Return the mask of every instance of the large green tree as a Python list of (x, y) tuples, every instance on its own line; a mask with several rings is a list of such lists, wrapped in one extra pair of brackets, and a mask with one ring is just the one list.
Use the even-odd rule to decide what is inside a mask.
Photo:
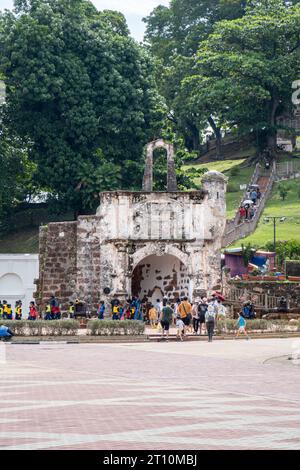
[[(269, 83), (278, 74), (284, 79), (291, 79), (288, 73), (283, 76), (280, 66), (280, 46), (286, 40), (292, 45), (296, 37), (298, 25), (293, 29), (293, 20), (287, 20), (294, 10), (293, 5), (299, 4), (299, 0), (263, 0), (259, 1), (217, 0), (212, 1), (200, 0), (171, 0), (169, 7), (158, 6), (145, 20), (147, 24), (145, 42), (156, 57), (160, 66), (160, 90), (165, 97), (170, 111), (168, 116), (173, 120), (175, 129), (183, 136), (187, 147), (192, 150), (199, 150), (204, 129), (209, 125), (216, 137), (216, 155), (220, 158), (222, 154), (221, 145), (222, 129), (234, 126), (242, 133), (255, 129), (261, 134), (266, 125), (266, 113), (268, 107), (271, 118), (272, 107), (266, 98), (269, 92), (259, 85), (249, 82), (248, 77), (242, 77), (243, 69), (240, 61), (228, 60), (232, 47), (232, 58), (239, 51), (246, 57), (250, 54), (248, 67), (257, 68), (257, 60), (265, 63), (265, 71), (269, 67), (270, 57), (273, 53), (274, 42), (270, 37), (279, 33), (273, 65), (278, 61), (278, 67), (271, 69)], [(275, 134), (269, 130), (275, 127), (273, 122), (272, 126), (267, 125), (265, 134), (271, 145), (275, 143)], [(290, 81), (284, 84), (286, 98), (289, 92)], [(273, 120), (283, 102), (279, 99), (280, 103), (273, 115)], [(195, 68), (195, 56), (199, 50), (199, 56)], [(283, 30), (286, 26), (289, 32), (284, 37)], [(240, 72), (241, 81), (236, 80), (236, 76)], [(213, 55), (216, 59), (212, 72)], [(197, 85), (193, 85), (197, 75)], [(256, 53), (256, 61), (251, 63), (254, 59)]]
[(274, 151), (276, 147), (277, 124), (276, 118), (283, 110), (291, 108), (291, 84), (298, 77), (299, 71), (300, 47), (300, 5), (289, 5), (281, 0), (265, 0), (256, 2), (252, 1), (244, 17), (230, 21), (223, 21), (216, 24), (213, 32), (206, 41), (202, 42), (196, 59), (195, 74), (181, 83), (184, 90), (188, 86), (191, 107), (201, 115), (205, 112), (212, 111), (207, 115), (208, 121), (213, 116), (217, 116), (220, 120), (250, 131), (256, 130), (261, 136), (265, 135), (265, 145)]
[(29, 143), (29, 156), (37, 165), (36, 177), (40, 185), (51, 189), (56, 196), (78, 212), (97, 204), (96, 196), (99, 191), (120, 187), (133, 188), (140, 185), (142, 150), (145, 143), (155, 137), (160, 127), (164, 109), (163, 101), (158, 94), (154, 77), (154, 66), (148, 53), (130, 37), (124, 17), (120, 13), (108, 11), (98, 12), (89, 0), (15, 0), (15, 14), (7, 12), (0, 17), (0, 66), (5, 78), (7, 93), (7, 100), (4, 117), (6, 125)]
[(171, 0), (169, 7), (159, 5), (153, 10), (149, 16), (144, 19), (146, 26), (145, 41), (150, 47), (153, 54), (163, 60), (164, 65), (172, 63), (173, 55), (191, 56), (197, 51), (200, 41), (206, 38), (211, 31), (214, 23), (223, 19), (231, 19), (239, 17), (243, 15), (245, 10), (246, 0)]

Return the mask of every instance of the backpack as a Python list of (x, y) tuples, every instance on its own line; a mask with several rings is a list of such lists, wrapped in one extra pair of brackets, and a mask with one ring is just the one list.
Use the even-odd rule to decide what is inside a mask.
[(213, 309), (209, 308), (207, 311), (206, 316), (206, 320), (207, 322), (211, 322), (215, 320), (215, 314)]

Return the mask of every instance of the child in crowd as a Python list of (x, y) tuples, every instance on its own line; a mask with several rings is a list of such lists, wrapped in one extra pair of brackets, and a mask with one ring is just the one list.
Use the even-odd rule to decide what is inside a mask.
[(51, 305), (49, 301), (46, 305), (45, 310), (45, 320), (52, 320), (51, 307)]
[(11, 304), (6, 304), (4, 307), (4, 313), (6, 320), (12, 320), (13, 318), (13, 314)]
[(16, 301), (15, 308), (15, 320), (22, 320), (22, 303), (19, 299), (19, 301)]
[(36, 308), (35, 303), (36, 302), (32, 301), (29, 306), (29, 313), (28, 320), (37, 320), (38, 316), (38, 313)]
[(112, 320), (119, 320), (120, 316), (119, 318), (119, 305), (114, 305), (113, 308), (112, 316)]
[(68, 311), (70, 318), (74, 318), (75, 308), (74, 304), (71, 300), (69, 303), (69, 307)]
[(180, 316), (179, 314), (176, 319), (177, 334), (177, 338), (183, 341), (183, 340), (185, 333), (185, 325)]
[(239, 328), (237, 333), (236, 338), (238, 338), (240, 333), (243, 333), (246, 337), (248, 341), (249, 337), (246, 330), (246, 321), (242, 314), (242, 312), (240, 312), (237, 324), (238, 328)]
[(149, 316), (150, 324), (151, 328), (156, 328), (156, 326), (158, 318), (157, 311), (155, 307), (151, 303), (151, 307), (149, 311)]

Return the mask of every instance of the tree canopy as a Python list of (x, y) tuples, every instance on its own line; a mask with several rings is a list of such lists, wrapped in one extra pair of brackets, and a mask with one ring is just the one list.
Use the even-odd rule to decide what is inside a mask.
[(154, 67), (149, 54), (131, 38), (123, 15), (117, 12), (108, 11), (98, 12), (89, 0), (16, 0), (14, 13), (6, 12), (0, 16), (0, 67), (5, 79), (7, 94), (3, 117), (6, 127), (14, 131), (27, 144), (29, 157), (37, 166), (36, 178), (40, 185), (51, 189), (55, 195), (75, 210), (81, 211), (98, 203), (95, 197), (99, 191), (121, 187), (125, 188), (140, 186), (142, 150), (146, 142), (157, 136), (164, 112), (164, 104), (157, 91), (154, 75)]
[(247, 1), (225, 0), (215, 1), (171, 0), (169, 7), (158, 7), (145, 19), (147, 26), (145, 42), (160, 63), (160, 91), (165, 96), (169, 109), (169, 116), (173, 121), (174, 127), (183, 137), (189, 150), (199, 150), (204, 129), (209, 125), (215, 135), (217, 143), (217, 156), (221, 157), (221, 145), (222, 129), (234, 128), (241, 133), (256, 132), (262, 146), (267, 145), (274, 148), (276, 137), (276, 116), (285, 109), (291, 108), (291, 83), (299, 75), (299, 1), (271, 0), (251, 0)]

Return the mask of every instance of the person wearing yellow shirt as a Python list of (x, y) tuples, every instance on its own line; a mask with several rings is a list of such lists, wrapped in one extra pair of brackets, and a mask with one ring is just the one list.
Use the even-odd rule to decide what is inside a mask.
[(5, 319), (8, 320), (12, 320), (13, 318), (12, 308), (10, 304), (6, 304), (4, 308), (4, 313), (3, 317), (5, 314)]
[(0, 302), (0, 321), (3, 317), (3, 305), (1, 301)]
[(149, 311), (149, 315), (150, 325), (152, 328), (155, 328), (157, 323), (158, 316), (157, 315), (157, 311), (156, 309), (152, 304), (151, 307)]
[(43, 319), (48, 320), (52, 320), (51, 305), (49, 301), (46, 305), (45, 314), (45, 318)]
[(16, 303), (15, 310), (15, 320), (21, 320), (22, 318), (22, 303), (21, 301), (17, 301)]
[(191, 322), (192, 316), (191, 314), (192, 310), (192, 305), (188, 302), (188, 298), (186, 297), (184, 297), (179, 306), (178, 309), (179, 314), (182, 320), (187, 327), (189, 327)]

